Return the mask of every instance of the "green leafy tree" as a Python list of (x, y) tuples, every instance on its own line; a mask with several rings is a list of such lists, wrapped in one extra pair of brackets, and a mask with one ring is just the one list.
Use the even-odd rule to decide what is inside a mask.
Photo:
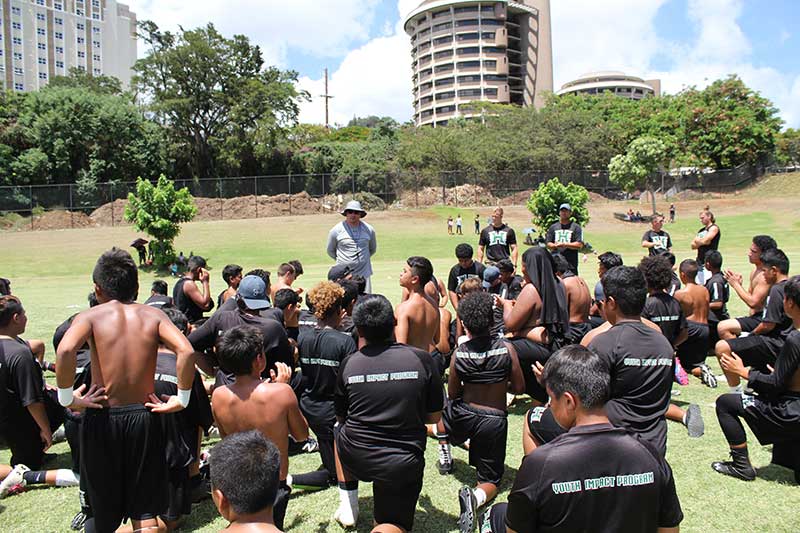
[(53, 76), (48, 83), (48, 87), (53, 88), (63, 87), (85, 89), (99, 94), (112, 95), (122, 95), (124, 91), (120, 80), (112, 76), (98, 75), (91, 75), (87, 71), (72, 67), (66, 76)]
[(150, 245), (154, 255), (154, 263), (157, 268), (166, 268), (175, 258), (173, 243), (174, 239), (180, 232), (180, 224), (191, 221), (197, 213), (194, 201), (187, 188), (175, 189), (174, 182), (168, 179), (162, 173), (156, 184), (137, 177), (136, 193), (128, 193), (128, 204), (125, 210), (125, 220), (134, 224), (137, 231), (141, 231), (151, 236), (153, 240)]
[(527, 203), (527, 208), (533, 214), (532, 221), (542, 233), (553, 224), (559, 220), (559, 206), (563, 203), (569, 203), (572, 209), (572, 219), (581, 226), (585, 226), (590, 220), (588, 208), (589, 196), (587, 189), (577, 184), (571, 182), (565, 185), (557, 178), (553, 178), (540, 186), (532, 193)]
[(778, 135), (776, 141), (776, 160), (783, 165), (800, 165), (800, 130), (789, 128)]
[(667, 160), (667, 146), (657, 138), (644, 136), (636, 139), (630, 144), (626, 153), (617, 155), (612, 158), (608, 166), (610, 181), (619, 185), (627, 192), (632, 192), (637, 189), (647, 190), (651, 198), (653, 215), (656, 213), (655, 190), (656, 179)]

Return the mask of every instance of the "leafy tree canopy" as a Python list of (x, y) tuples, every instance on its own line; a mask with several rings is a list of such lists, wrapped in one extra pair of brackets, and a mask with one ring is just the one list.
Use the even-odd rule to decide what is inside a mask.
[(532, 221), (542, 233), (553, 224), (559, 220), (559, 206), (563, 203), (569, 203), (572, 209), (572, 219), (581, 226), (585, 226), (590, 220), (588, 208), (589, 196), (588, 191), (583, 187), (571, 182), (565, 185), (557, 178), (553, 178), (536, 189), (532, 194), (527, 203), (527, 208), (533, 214)]

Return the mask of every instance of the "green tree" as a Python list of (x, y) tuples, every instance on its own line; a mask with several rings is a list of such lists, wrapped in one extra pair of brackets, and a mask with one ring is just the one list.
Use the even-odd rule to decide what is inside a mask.
[(577, 184), (571, 182), (565, 185), (556, 177), (541, 185), (533, 192), (527, 203), (527, 208), (533, 215), (532, 220), (533, 224), (538, 227), (541, 233), (545, 231), (553, 224), (559, 220), (559, 206), (563, 203), (569, 203), (572, 209), (572, 219), (581, 226), (585, 226), (590, 220), (588, 208), (589, 196), (587, 189)]
[(125, 209), (125, 220), (134, 224), (137, 231), (141, 231), (151, 236), (153, 240), (150, 245), (154, 255), (154, 263), (157, 268), (166, 268), (175, 258), (173, 243), (174, 239), (180, 232), (180, 224), (191, 221), (197, 213), (194, 201), (187, 188), (175, 189), (174, 182), (168, 179), (162, 174), (155, 185), (146, 180), (137, 177), (136, 193), (128, 193), (128, 204)]
[(66, 76), (53, 76), (48, 83), (48, 87), (53, 88), (63, 87), (85, 89), (99, 94), (110, 95), (122, 95), (124, 91), (120, 80), (112, 76), (98, 75), (91, 75), (84, 70), (72, 66)]
[(236, 35), (229, 39), (221, 35), (212, 24), (190, 31), (181, 30), (178, 34), (160, 30), (154, 22), (147, 21), (140, 23), (140, 36), (149, 47), (147, 55), (135, 63), (134, 87), (148, 100), (150, 109), (169, 132), (172, 153), (178, 172), (188, 177), (202, 178), (258, 172), (259, 156), (269, 156), (285, 137), (289, 128), (297, 122), (300, 101), (309, 95), (296, 89), (297, 75), (295, 71), (283, 71), (274, 67), (265, 67), (261, 51), (243, 35)]
[(667, 147), (662, 141), (656, 138), (646, 136), (637, 138), (630, 144), (626, 153), (617, 155), (612, 158), (608, 166), (610, 180), (619, 185), (627, 192), (631, 192), (638, 188), (647, 190), (651, 198), (653, 215), (656, 213), (655, 190), (655, 179), (667, 160)]
[(776, 141), (776, 160), (783, 165), (791, 165), (796, 166), (800, 165), (800, 130), (789, 128), (778, 135)]

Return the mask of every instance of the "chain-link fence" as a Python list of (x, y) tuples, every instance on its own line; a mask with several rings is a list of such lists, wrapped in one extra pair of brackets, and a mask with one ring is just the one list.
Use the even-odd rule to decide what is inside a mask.
[[(407, 208), (416, 208), (443, 205), (456, 207), (524, 204), (532, 190), (556, 176), (564, 183), (573, 182), (599, 194), (616, 197), (621, 195), (620, 188), (611, 182), (606, 170), (537, 170), (486, 174), (464, 171), (437, 172), (410, 170), (396, 173), (324, 174), (305, 174), (186, 180), (175, 180), (176, 188), (186, 187), (195, 198), (198, 209), (197, 220), (223, 220), (331, 212), (338, 210), (349, 197), (357, 197), (369, 210), (381, 209), (393, 204)], [(135, 192), (135, 182), (109, 182), (97, 184), (73, 184), (0, 187), (0, 227), (23, 229), (51, 229), (100, 225), (111, 226), (125, 224), (124, 213), (128, 193)], [(661, 177), (660, 191), (694, 189), (705, 191), (731, 190), (749, 184), (764, 173), (764, 167), (744, 167), (710, 172), (695, 171)]]

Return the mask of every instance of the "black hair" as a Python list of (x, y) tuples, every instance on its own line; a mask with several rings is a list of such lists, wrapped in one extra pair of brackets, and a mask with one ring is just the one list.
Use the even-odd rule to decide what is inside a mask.
[(494, 265), (502, 272), (513, 273), (515, 269), (513, 264), (510, 259), (502, 259)]
[(168, 293), (168, 286), (166, 282), (162, 280), (155, 280), (151, 286), (151, 292), (162, 295), (166, 296)]
[(700, 267), (696, 260), (692, 259), (686, 259), (681, 262), (679, 269), (681, 273), (683, 273), (687, 278), (692, 280), (695, 279), (700, 269)]
[(662, 255), (648, 256), (643, 258), (638, 267), (644, 277), (647, 286), (650, 290), (661, 291), (669, 287), (672, 281), (672, 268), (667, 258)]
[(177, 308), (170, 306), (163, 306), (161, 309), (174, 325), (185, 335), (187, 335), (189, 331), (189, 327), (188, 320), (185, 314)]
[(644, 275), (640, 269), (627, 266), (619, 266), (608, 271), (601, 281), (606, 300), (613, 298), (622, 312), (627, 316), (639, 316), (643, 310), (647, 297), (647, 288)]
[(138, 290), (138, 270), (135, 262), (127, 251), (116, 248), (113, 248), (100, 256), (93, 271), (93, 281), (109, 299), (127, 302), (135, 300)]
[(709, 250), (705, 255), (704, 259), (714, 270), (721, 269), (723, 262), (723, 258), (721, 253), (717, 250)]
[(762, 265), (768, 268), (776, 267), (781, 274), (788, 275), (790, 266), (790, 261), (783, 251), (779, 249), (774, 249), (762, 253), (760, 258)]
[(771, 236), (765, 235), (757, 235), (752, 238), (752, 243), (756, 245), (762, 255), (765, 251), (774, 250), (778, 248), (777, 242)]
[(239, 375), (245, 375), (251, 372), (253, 362), (263, 350), (263, 336), (259, 329), (253, 326), (245, 325), (239, 325), (225, 332), (219, 337), (216, 343), (216, 352), (221, 365), (226, 371)]
[(598, 260), (601, 265), (608, 271), (615, 267), (623, 265), (623, 260), (620, 255), (610, 251), (598, 255)]
[(99, 305), (99, 301), (97, 300), (97, 296), (95, 292), (91, 292), (87, 295), (87, 299), (89, 307), (91, 308), (96, 306)]
[(358, 295), (364, 295), (366, 290), (366, 286), (367, 282), (365, 277), (361, 275), (353, 275), (349, 281), (355, 282), (358, 286)]
[(472, 258), (474, 253), (472, 246), (466, 243), (462, 243), (457, 245), (455, 249), (455, 254), (457, 259), (465, 259)]
[(294, 266), (289, 263), (283, 263), (278, 267), (277, 274), (279, 276), (284, 276), (288, 274), (292, 274), (296, 272), (295, 271)]
[(788, 279), (784, 287), (785, 298), (793, 302), (796, 306), (800, 306), (800, 275), (796, 275)]
[(222, 277), (225, 282), (230, 285), (230, 280), (240, 275), (243, 270), (241, 266), (234, 264), (229, 264), (224, 267), (222, 271)]
[(0, 297), (0, 327), (6, 327), (11, 321), (14, 315), (22, 313), (24, 310), (20, 300), (15, 296), (7, 295)]
[(340, 280), (335, 282), (343, 288), (345, 292), (342, 301), (342, 308), (346, 309), (358, 299), (360, 293), (359, 290), (359, 285), (355, 280)]
[(657, 253), (657, 254), (667, 259), (670, 265), (670, 267), (674, 267), (676, 264), (676, 256), (671, 252), (667, 250), (662, 250)]
[(559, 253), (552, 254), (554, 265), (554, 269), (556, 273), (563, 274), (568, 272), (572, 272), (572, 267), (565, 257)]
[(206, 260), (201, 256), (190, 256), (187, 263), (187, 271), (193, 271), (199, 268), (205, 268), (207, 265)]
[(473, 336), (486, 336), (490, 334), (490, 330), (493, 325), (493, 315), (494, 299), (492, 295), (486, 292), (474, 292), (467, 295), (459, 301), (457, 312), (459, 318)]
[(420, 256), (412, 256), (407, 259), (407, 263), (411, 270), (412, 276), (418, 276), (420, 285), (423, 287), (433, 278), (433, 267), (431, 263), (427, 258)]
[(287, 262), (290, 265), (294, 268), (295, 277), (297, 277), (301, 276), (304, 272), (301, 262), (298, 260), (291, 260)]
[(266, 292), (269, 293), (270, 283), (270, 272), (262, 269), (253, 269), (245, 274), (245, 276), (253, 275), (260, 277), (264, 281), (266, 288)]
[(212, 488), (220, 491), (230, 503), (234, 512), (240, 515), (249, 515), (257, 513), (273, 506), (275, 501), (278, 489), (281, 459), (279, 449), (259, 431), (253, 430), (230, 434), (212, 448), (209, 460), (210, 477)]
[(283, 310), (289, 306), (299, 304), (301, 300), (300, 296), (292, 289), (288, 288), (284, 288), (277, 291), (274, 297), (274, 301), (273, 303), (274, 307)]
[(395, 325), (395, 318), (392, 306), (388, 299), (382, 295), (373, 294), (359, 299), (354, 308), (353, 313), (353, 321), (358, 330), (359, 335), (371, 343), (380, 343), (389, 341), (393, 334)]
[(569, 345), (555, 352), (548, 360), (543, 370), (542, 379), (548, 389), (558, 398), (562, 397), (564, 393), (569, 392), (577, 396), (582, 406), (587, 409), (601, 408), (609, 400), (611, 387), (609, 367), (607, 363), (591, 350), (579, 345)]

